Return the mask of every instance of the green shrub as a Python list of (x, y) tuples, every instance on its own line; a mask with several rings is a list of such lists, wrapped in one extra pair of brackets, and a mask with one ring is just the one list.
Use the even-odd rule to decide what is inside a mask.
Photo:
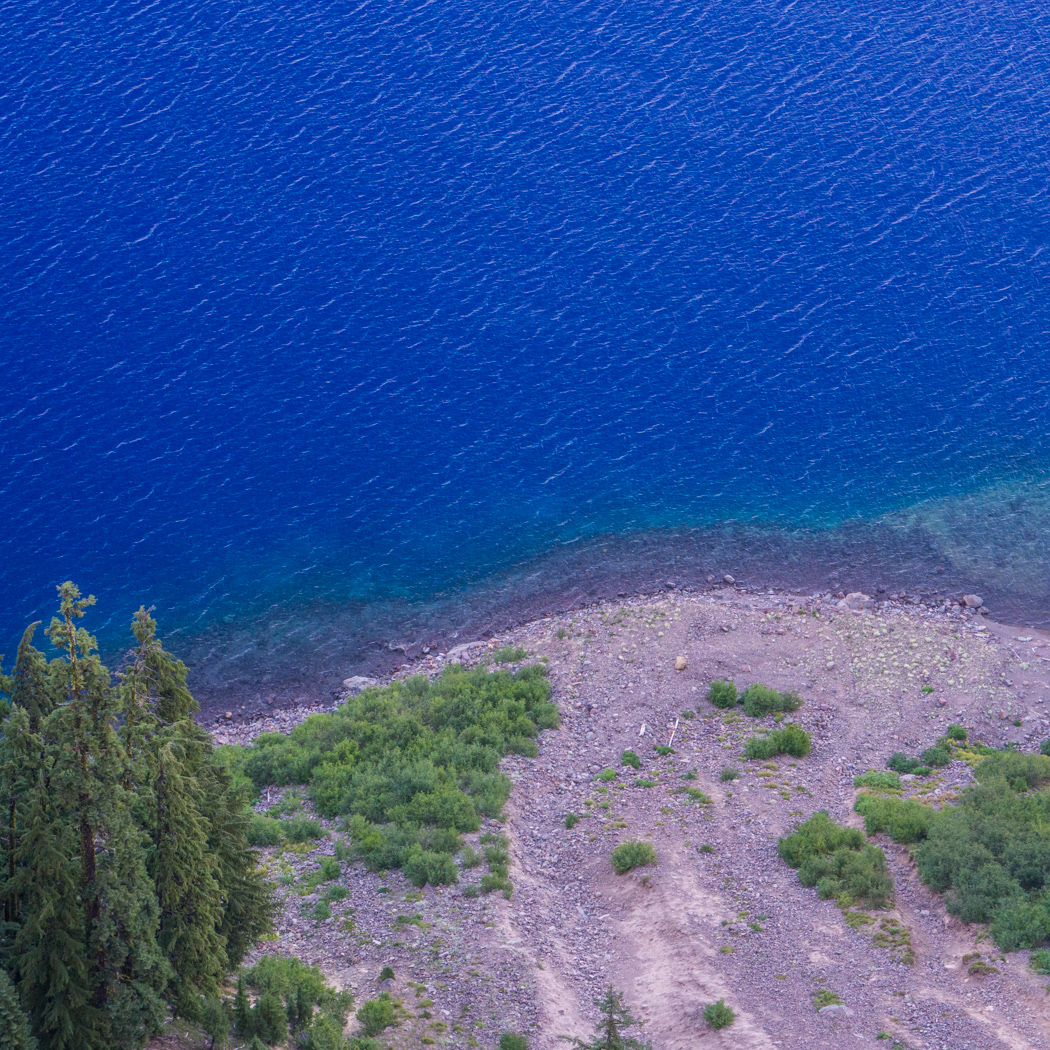
[(798, 870), (800, 883), (807, 887), (817, 887), (822, 899), (839, 898), (845, 893), (855, 901), (866, 901), (872, 909), (884, 907), (893, 897), (893, 884), (886, 870), (885, 856), (882, 850), (866, 844), (860, 829), (840, 827), (831, 821), (826, 811), (820, 811), (798, 827), (794, 833), (778, 841), (778, 853), (789, 866)]
[(347, 898), (350, 892), (347, 887), (340, 885), (331, 885), (325, 891), (325, 899), (330, 902), (335, 901), (340, 901)]
[(296, 818), (282, 821), (284, 835), (289, 843), (300, 843), (325, 837), (326, 833), (324, 829), (317, 820), (308, 818)]
[(902, 752), (894, 752), (887, 761), (887, 767), (901, 774), (913, 774), (921, 764), (919, 760), (911, 758)]
[(1050, 758), (1042, 755), (1027, 754), (1009, 750), (988, 755), (979, 763), (975, 771), (976, 778), (983, 783), (998, 779), (1003, 779), (1011, 783), (1019, 780), (1023, 781), (1026, 789), (1042, 788), (1050, 782)]
[(709, 805), (713, 804), (712, 799), (705, 793), (698, 789), (686, 789), (686, 793), (690, 800), (698, 803), (702, 805)]
[(519, 662), (527, 658), (528, 654), (527, 650), (520, 646), (507, 646), (496, 649), (493, 653), (493, 660), (497, 663), (504, 663)]
[(341, 873), (341, 865), (338, 860), (332, 857), (321, 858), (319, 870), (322, 877), (325, 881), (332, 881), (338, 878)]
[(789, 723), (783, 727), (772, 732), (765, 737), (757, 736), (749, 737), (745, 744), (745, 756), (749, 759), (767, 759), (786, 754), (796, 757), (804, 757), (809, 754), (811, 746), (810, 734), (796, 724)]
[(736, 1019), (735, 1012), (729, 1007), (725, 1005), (724, 1000), (719, 1000), (714, 1003), (707, 1005), (703, 1012), (703, 1018), (712, 1028), (718, 1030), (730, 1026)]
[(458, 868), (452, 855), (424, 850), (421, 846), (415, 845), (409, 851), (402, 864), (403, 873), (414, 885), (420, 888), (428, 884), (435, 885), (449, 885), (458, 881)]
[(746, 689), (740, 698), (745, 714), (751, 717), (764, 717), (770, 714), (781, 712), (792, 712), (797, 710), (801, 704), (801, 699), (792, 692), (783, 694), (760, 684), (753, 684)]
[(1050, 951), (1044, 949), (1031, 952), (1029, 960), (1029, 967), (1033, 972), (1044, 975), (1050, 974)]
[(730, 709), (738, 704), (738, 696), (736, 686), (732, 681), (716, 680), (710, 683), (707, 695), (707, 699), (715, 706), (722, 709)]
[(865, 787), (877, 790), (889, 791), (900, 790), (902, 785), (899, 774), (892, 772), (888, 773), (870, 770), (864, 774), (855, 776), (853, 782), (855, 787)]
[(865, 817), (865, 831), (870, 835), (886, 831), (897, 844), (912, 844), (926, 838), (930, 826), (936, 816), (936, 811), (914, 800), (903, 800), (896, 798), (882, 798), (871, 795), (860, 795), (855, 804), (854, 810)]
[(654, 849), (651, 844), (637, 840), (628, 840), (615, 848), (611, 856), (613, 868), (617, 875), (623, 875), (638, 867), (657, 864), (657, 857)]
[(581, 819), (579, 815), (574, 812), (568, 812), (565, 816), (564, 821), (565, 827), (570, 830), (576, 826)]
[(663, 757), (674, 754), (674, 749), (668, 745), (654, 745), (654, 751), (659, 755)]
[(312, 918), (316, 921), (324, 921), (331, 917), (331, 911), (330, 906), (327, 900), (322, 899), (317, 902), (312, 912)]
[(960, 725), (955, 724), (951, 724), (947, 727), (946, 734), (948, 739), (959, 742), (966, 742), (968, 738), (968, 732), (966, 728)]
[(740, 771), (736, 767), (726, 766), (721, 770), (720, 779), (723, 782), (730, 782), (740, 778)]
[(519, 1034), (507, 1032), (500, 1035), (499, 1050), (528, 1050), (528, 1043), (526, 1037)]
[[(265, 999), (275, 1000), (279, 1007), (283, 1003), (283, 1014), (294, 1033), (309, 1028), (316, 1006), (322, 1015), (337, 1019), (341, 1030), (353, 1002), (352, 993), (337, 991), (326, 984), (324, 976), (318, 968), (308, 966), (297, 959), (267, 954), (245, 975), (247, 984), (258, 991), (260, 997), (252, 1014), (256, 1014)], [(279, 1028), (272, 1001), (267, 1008), (273, 1015), (271, 1019), (273, 1028)], [(242, 1035), (248, 1034), (239, 1023), (238, 1028)], [(266, 1034), (255, 1028), (264, 1038)], [(246, 1008), (246, 1001), (240, 1012)]]
[(617, 775), (616, 771), (610, 768), (607, 768), (598, 775), (596, 779), (603, 782), (609, 782), (615, 779)]
[(1045, 739), (1040, 746), (1040, 753), (1045, 756), (1050, 756), (1050, 738)]
[[(326, 818), (345, 816), (355, 852), (372, 872), (401, 867), (412, 854), (415, 878), (424, 874), (413, 848), (450, 857), (433, 870), (446, 879), (453, 854), (460, 848), (458, 833), (477, 831), (483, 816), (498, 818), (510, 793), (510, 779), (497, 768), (504, 754), (536, 755), (535, 739), (540, 730), (557, 727), (559, 720), (543, 665), (532, 664), (514, 673), (448, 666), (435, 682), (418, 676), (382, 689), (367, 689), (343, 703), (333, 713), (312, 715), (286, 735), (262, 734), (244, 754), (243, 769), (256, 785), (304, 783), (318, 813)], [(308, 831), (289, 832), (290, 822), (285, 822), (285, 832), (312, 837)]]
[(638, 755), (633, 750), (626, 750), (622, 752), (621, 760), (621, 764), (636, 769), (640, 769), (641, 763)]
[(364, 1034), (369, 1037), (378, 1035), (394, 1023), (394, 1007), (389, 993), (384, 992), (376, 999), (366, 1001), (356, 1013), (356, 1017), (361, 1023)]
[(282, 1042), (287, 1038), (288, 1029), (286, 1008), (279, 995), (274, 992), (267, 992), (260, 996), (252, 1011), (252, 1024), (254, 1033), (264, 1042), (272, 1044)]
[(281, 821), (253, 814), (250, 819), (246, 831), (249, 844), (256, 847), (276, 846), (281, 841)]
[(940, 768), (948, 765), (951, 760), (951, 754), (949, 748), (944, 745), (939, 744), (926, 749), (922, 752), (920, 757), (923, 764), (932, 768)]

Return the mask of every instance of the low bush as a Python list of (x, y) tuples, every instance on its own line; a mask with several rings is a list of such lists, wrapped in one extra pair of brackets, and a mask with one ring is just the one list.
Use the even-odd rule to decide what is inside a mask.
[(325, 1031), (333, 1026), (324, 1019), (331, 1019), (341, 1032), (353, 1003), (353, 993), (339, 991), (327, 985), (320, 968), (308, 966), (296, 958), (265, 954), (245, 975), (245, 983), (257, 992), (258, 998), (255, 1006), (249, 1013), (246, 1001), (235, 1012), (235, 1017), (240, 1014), (238, 1029), (241, 1035), (255, 1034), (266, 1042), (279, 1042), (286, 1038), (289, 1027), (293, 1034), (304, 1033), (302, 1041), (309, 1045), (315, 1030), (319, 1035), (318, 1045), (322, 1047)]
[(939, 744), (926, 749), (922, 752), (920, 757), (923, 764), (932, 768), (940, 768), (948, 765), (951, 760), (951, 753), (948, 747), (944, 745)]
[(729, 1007), (725, 1005), (724, 1000), (719, 1000), (704, 1007), (703, 1016), (704, 1020), (714, 1029), (719, 1030), (729, 1026), (736, 1020), (735, 1012)]
[(366, 1037), (378, 1035), (393, 1024), (395, 1019), (393, 1003), (389, 994), (384, 992), (377, 998), (365, 1002), (356, 1014), (357, 1019), (361, 1022), (363, 1031)]
[(273, 846), (279, 843), (282, 836), (281, 821), (253, 814), (250, 819), (247, 829), (247, 838), (250, 845), (257, 847)]
[(1045, 975), (1050, 974), (1050, 951), (1044, 949), (1031, 952), (1029, 960), (1029, 967), (1034, 973)]
[(778, 853), (789, 866), (798, 870), (801, 885), (809, 887), (817, 886), (821, 898), (838, 898), (846, 893), (853, 901), (865, 901), (873, 908), (882, 908), (893, 898), (893, 884), (886, 870), (885, 856), (882, 850), (866, 844), (860, 829), (840, 827), (831, 821), (826, 811), (820, 811), (778, 842)]
[(641, 766), (641, 762), (639, 757), (633, 750), (624, 750), (621, 756), (621, 764), (638, 770)]
[(865, 830), (870, 835), (886, 831), (895, 842), (901, 844), (913, 844), (925, 839), (929, 828), (936, 815), (936, 811), (914, 800), (879, 797), (865, 794), (860, 796), (855, 803), (855, 811), (865, 817)]
[(736, 706), (738, 702), (738, 695), (736, 686), (732, 681), (714, 680), (710, 684), (706, 698), (715, 706), (722, 709), (729, 709)]
[(902, 785), (899, 774), (892, 772), (885, 772), (870, 770), (864, 774), (855, 776), (853, 782), (855, 787), (865, 787), (877, 790), (888, 791), (900, 790)]
[(1040, 749), (1040, 753), (1045, 756), (1050, 756), (1050, 737), (1042, 742)]
[(579, 815), (574, 812), (570, 812), (565, 815), (564, 822), (565, 827), (570, 830), (576, 826), (581, 819)]
[(720, 775), (720, 780), (723, 782), (730, 782), (740, 778), (740, 771), (736, 767), (728, 766), (722, 769)]
[(611, 856), (612, 865), (617, 875), (623, 875), (638, 867), (657, 864), (657, 857), (654, 849), (651, 844), (637, 840), (628, 840), (615, 848)]
[(325, 837), (326, 833), (324, 829), (318, 821), (311, 818), (296, 818), (280, 822), (283, 826), (284, 836), (289, 843), (297, 844)]
[(527, 650), (520, 646), (506, 646), (496, 649), (493, 653), (493, 660), (497, 663), (506, 663), (519, 662), (527, 658), (528, 654)]
[(609, 782), (615, 779), (617, 775), (616, 771), (611, 768), (607, 768), (595, 778), (598, 780), (604, 782)]
[(499, 1050), (528, 1050), (528, 1043), (526, 1037), (520, 1034), (507, 1032), (500, 1035)]
[(767, 759), (786, 754), (796, 757), (804, 757), (809, 754), (811, 747), (811, 739), (809, 733), (796, 724), (790, 723), (772, 732), (766, 736), (751, 736), (745, 743), (745, 756), (749, 759)]
[(654, 751), (662, 757), (666, 757), (675, 753), (674, 749), (668, 745), (654, 745)]
[(960, 725), (955, 724), (951, 724), (947, 727), (946, 734), (948, 739), (958, 742), (966, 742), (968, 737), (968, 732), (966, 728)]
[[(509, 795), (511, 783), (497, 766), (505, 753), (535, 756), (537, 733), (560, 724), (543, 665), (533, 664), (514, 673), (448, 666), (436, 681), (417, 676), (382, 689), (372, 688), (348, 699), (332, 713), (312, 715), (288, 734), (262, 734), (243, 754), (242, 767), (255, 785), (304, 783), (318, 813), (324, 817), (345, 816), (355, 852), (373, 872), (402, 867), (412, 856), (413, 882), (422, 877), (451, 880), (452, 857), (461, 846), (459, 833), (478, 831), (483, 816), (498, 818)], [(294, 830), (295, 821), (285, 821), (283, 830), (291, 842), (298, 833), (310, 838), (311, 832)], [(439, 862), (419, 854), (442, 853), (449, 859)]]
[(801, 706), (801, 699), (792, 692), (784, 694), (760, 684), (753, 684), (746, 689), (740, 698), (745, 714), (751, 717), (764, 717), (770, 714), (781, 712), (794, 712)]
[(911, 758), (902, 752), (895, 752), (887, 761), (887, 767), (901, 774), (912, 774), (918, 776), (927, 776), (931, 770), (917, 759)]

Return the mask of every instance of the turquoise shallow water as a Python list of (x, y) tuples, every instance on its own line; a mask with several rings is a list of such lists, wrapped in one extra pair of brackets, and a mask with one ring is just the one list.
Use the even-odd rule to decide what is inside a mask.
[(12, 653), (23, 623), (48, 614), (54, 583), (70, 576), (101, 599), (92, 623), (112, 654), (137, 603), (154, 605), (205, 692), (315, 689), (391, 655), (388, 644), (466, 632), (544, 607), (727, 570), (758, 583), (978, 587), (1002, 616), (1050, 623), (1047, 552), (1048, 425), (1050, 20), (1044, 5), (917, 3), (809, 7), (777, 3), (389, 4), (67, 3), (0, 4), (6, 30), (0, 74), (0, 338), (6, 367), (0, 418), (5, 523), (0, 532), (0, 648)]

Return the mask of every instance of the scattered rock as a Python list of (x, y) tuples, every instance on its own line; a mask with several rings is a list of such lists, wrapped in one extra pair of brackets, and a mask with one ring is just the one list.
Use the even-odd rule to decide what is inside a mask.
[(675, 670), (680, 671), (685, 670), (687, 666), (687, 660), (685, 656), (680, 655), (675, 658)]
[(848, 594), (837, 603), (837, 607), (847, 609), (858, 611), (869, 610), (873, 609), (875, 605), (874, 599), (870, 596), (861, 592), (852, 592)]
[(723, 582), (727, 584), (731, 585), (735, 584), (735, 578), (729, 574), (725, 574), (723, 577)]
[(963, 603), (966, 607), (975, 609), (979, 608), (984, 604), (982, 598), (975, 594), (968, 594), (963, 597)]
[(372, 687), (378, 684), (378, 680), (374, 678), (363, 676), (353, 676), (342, 681), (344, 689), (353, 694), (357, 694), (367, 688)]
[(817, 1011), (819, 1015), (833, 1017), (843, 1017), (852, 1016), (852, 1010), (841, 1004), (832, 1004), (821, 1008)]

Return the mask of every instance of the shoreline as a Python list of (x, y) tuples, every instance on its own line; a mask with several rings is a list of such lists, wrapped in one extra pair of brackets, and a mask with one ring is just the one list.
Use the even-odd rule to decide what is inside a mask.
[[(367, 686), (382, 686), (420, 674), (433, 678), (452, 662), (471, 668), (485, 661), (490, 653), (501, 646), (515, 645), (536, 634), (564, 629), (577, 618), (623, 608), (630, 609), (670, 598), (731, 608), (738, 605), (768, 607), (771, 612), (800, 611), (826, 618), (834, 614), (891, 616), (905, 614), (953, 626), (966, 634), (986, 638), (1008, 647), (1020, 637), (1050, 642), (1050, 630), (992, 620), (988, 607), (967, 605), (964, 594), (938, 597), (902, 592), (872, 596), (859, 592), (826, 592), (803, 595), (780, 589), (753, 587), (725, 580), (706, 582), (703, 589), (666, 582), (662, 589), (621, 595), (610, 601), (593, 602), (510, 625), (497, 632), (483, 630), (477, 639), (455, 640), (456, 644), (443, 649), (437, 646), (420, 646), (420, 653), (384, 673), (352, 676), (328, 697), (316, 697), (278, 706), (265, 699), (223, 709), (202, 707), (197, 720), (212, 733), (216, 743), (248, 743), (263, 732), (287, 732), (312, 714), (332, 711), (349, 696)], [(1045, 697), (1050, 715), (1050, 691)]]
[[(953, 563), (951, 553), (919, 527), (899, 527), (884, 523), (852, 523), (826, 533), (792, 533), (741, 526), (720, 528), (609, 534), (559, 546), (494, 573), (426, 596), (316, 601), (312, 604), (276, 603), (267, 611), (241, 618), (233, 625), (213, 625), (190, 637), (172, 632), (169, 645), (187, 663), (205, 722), (229, 709), (250, 717), (306, 703), (330, 703), (346, 678), (356, 675), (384, 678), (436, 651), (446, 651), (463, 642), (494, 637), (545, 617), (563, 615), (598, 604), (675, 590), (696, 594), (711, 593), (728, 573), (747, 593), (784, 592), (801, 595), (865, 592), (881, 601), (901, 592), (933, 606), (976, 590), (1000, 623), (1050, 628), (1050, 595), (1029, 580), (1038, 565), (1020, 582), (1007, 572), (996, 577), (999, 587), (988, 584), (992, 571)], [(994, 535), (982, 541), (990, 550)]]

